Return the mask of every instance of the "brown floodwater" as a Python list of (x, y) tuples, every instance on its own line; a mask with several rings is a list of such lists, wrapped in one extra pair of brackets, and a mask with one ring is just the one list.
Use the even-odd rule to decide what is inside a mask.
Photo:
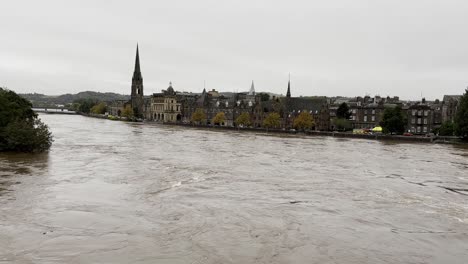
[(0, 263), (273, 263), (468, 263), (468, 190), (468, 147), (449, 145), (400, 143), (355, 139), (341, 139), (326, 137), (295, 137), (231, 131), (214, 131), (154, 124), (129, 123), (65, 115), (40, 115), (50, 127), (56, 139), (49, 153), (39, 154), (0, 154)]

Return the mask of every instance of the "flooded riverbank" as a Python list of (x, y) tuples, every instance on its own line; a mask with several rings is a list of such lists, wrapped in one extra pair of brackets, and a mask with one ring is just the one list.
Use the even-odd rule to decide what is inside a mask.
[(221, 133), (193, 128), (119, 122), (80, 116), (41, 115), (42, 120), (49, 125), (55, 137), (51, 152), (38, 155), (0, 153), (0, 262), (29, 263), (464, 263), (468, 256), (468, 196), (463, 190), (468, 188), (468, 150), (466, 146), (402, 143), (326, 137), (296, 137), (227, 131)]

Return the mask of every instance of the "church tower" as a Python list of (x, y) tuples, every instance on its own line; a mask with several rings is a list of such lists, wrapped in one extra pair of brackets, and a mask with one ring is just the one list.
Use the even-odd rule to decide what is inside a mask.
[(139, 53), (138, 44), (137, 45), (135, 64), (134, 73), (133, 73), (131, 89), (131, 103), (135, 116), (140, 117), (144, 116), (143, 115), (143, 106), (144, 102), (143, 95), (143, 80), (141, 72), (140, 67)]

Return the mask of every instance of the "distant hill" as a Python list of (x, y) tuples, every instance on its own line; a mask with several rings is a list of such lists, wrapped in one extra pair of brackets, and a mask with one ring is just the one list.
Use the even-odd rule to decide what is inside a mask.
[(34, 93), (24, 94), (18, 94), (22, 97), (32, 102), (34, 107), (51, 107), (57, 105), (65, 105), (70, 104), (79, 99), (95, 99), (93, 100), (108, 102), (116, 100), (129, 100), (131, 96), (112, 93), (105, 93), (90, 91), (86, 91), (75, 94), (67, 94), (56, 96), (52, 96), (41, 94)]

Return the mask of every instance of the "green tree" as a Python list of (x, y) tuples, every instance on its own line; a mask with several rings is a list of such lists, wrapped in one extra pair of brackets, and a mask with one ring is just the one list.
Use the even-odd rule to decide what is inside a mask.
[(93, 114), (103, 114), (107, 111), (107, 107), (105, 103), (103, 102), (101, 102), (93, 106), (90, 110)]
[(121, 114), (123, 118), (124, 117), (128, 119), (130, 119), (134, 117), (134, 112), (131, 106), (130, 105), (126, 105), (124, 109)]
[(238, 127), (239, 126), (250, 126), (251, 124), (250, 114), (247, 112), (243, 112), (237, 117), (235, 121)]
[(351, 115), (351, 113), (348, 105), (344, 102), (341, 104), (340, 104), (337, 110), (336, 114), (337, 118), (342, 119), (350, 119)]
[(204, 123), (206, 120), (206, 115), (203, 109), (201, 108), (197, 108), (194, 113), (193, 113), (191, 117), (191, 121), (196, 123), (199, 124)]
[(32, 104), (24, 98), (20, 97), (12, 91), (0, 88), (0, 129), (6, 127), (10, 123), (17, 119), (22, 120), (30, 120), (36, 118), (37, 116), (32, 110)]
[[(17, 120), (8, 124), (5, 128), (3, 133), (4, 139), (6, 143), (6, 147), (4, 147), (4, 150), (25, 152), (41, 152), (49, 149), (52, 143), (52, 136), (47, 126), (38, 119), (34, 119), (32, 120)], [(1, 145), (0, 149), (2, 149)]]
[(468, 140), (468, 88), (467, 88), (464, 95), (460, 98), (460, 100), (458, 104), (458, 109), (455, 118), (455, 134), (458, 136), (462, 137), (466, 140)]
[(352, 127), (352, 126), (349, 120), (342, 118), (336, 118), (332, 120), (332, 121), (334, 125), (338, 131), (347, 131), (351, 129)]
[(434, 132), (438, 133), (439, 136), (453, 136), (455, 131), (455, 126), (453, 122), (449, 121), (447, 121), (442, 124), (440, 128), (439, 128)]
[(48, 129), (47, 125), (41, 122), (37, 115), (32, 110), (32, 104), (12, 91), (0, 88), (0, 151), (42, 152), (49, 149), (53, 141), (52, 136)]
[(259, 93), (260, 97), (260, 100), (263, 101), (269, 101), (270, 99), (270, 95), (267, 93)]
[(266, 129), (273, 128), (279, 128), (280, 126), (280, 116), (278, 113), (274, 112), (272, 113), (271, 113), (264, 119), (263, 123), (263, 127), (268, 128)]
[(311, 129), (315, 124), (315, 123), (314, 119), (311, 114), (306, 111), (302, 111), (294, 120), (293, 125), (295, 129), (301, 130), (305, 131), (307, 129)]
[(382, 120), (379, 124), (381, 125), (383, 129), (383, 133), (400, 134), (404, 133), (407, 120), (406, 116), (400, 106), (398, 106), (394, 108), (386, 108), (383, 114), (383, 116)]
[(213, 117), (213, 121), (212, 119), (214, 125), (221, 125), (225, 122), (226, 116), (225, 118), (225, 113), (223, 112), (218, 112), (214, 118)]
[(73, 103), (78, 105), (78, 112), (86, 113), (90, 113), (92, 107), (96, 105), (97, 103), (98, 102), (94, 99), (88, 98), (82, 98), (84, 99), (80, 99), (73, 101), (75, 102)]

